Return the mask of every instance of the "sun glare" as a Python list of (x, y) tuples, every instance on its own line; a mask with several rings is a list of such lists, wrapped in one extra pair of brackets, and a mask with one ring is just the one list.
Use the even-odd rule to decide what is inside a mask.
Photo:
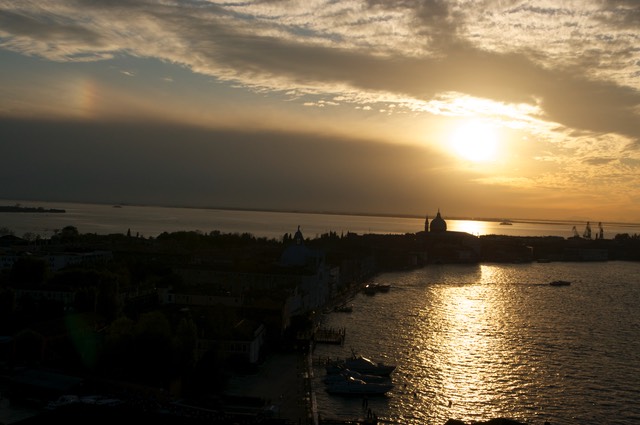
[(497, 153), (497, 136), (493, 126), (488, 123), (476, 120), (463, 123), (453, 131), (451, 138), (451, 145), (455, 153), (462, 158), (475, 162), (484, 162), (494, 160)]

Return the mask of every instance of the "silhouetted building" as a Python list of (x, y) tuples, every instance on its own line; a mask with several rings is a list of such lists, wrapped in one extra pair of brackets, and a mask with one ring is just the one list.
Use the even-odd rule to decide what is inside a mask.
[(446, 232), (447, 230), (447, 226), (446, 222), (441, 216), (441, 215), (439, 208), (436, 216), (431, 222), (429, 228), (431, 233), (439, 233)]
[(160, 302), (165, 305), (170, 304), (184, 306), (215, 307), (221, 305), (242, 310), (245, 317), (264, 322), (272, 336), (283, 334), (297, 318), (312, 316), (323, 309), (329, 298), (335, 273), (326, 263), (324, 252), (312, 249), (305, 245), (302, 233), (299, 227), (292, 240), (282, 253), (278, 261), (252, 269), (230, 267), (223, 264), (215, 265), (192, 265), (176, 268), (175, 272), (185, 284), (178, 288), (169, 287), (159, 291)]
[(426, 255), (426, 261), (429, 263), (477, 263), (480, 258), (480, 243), (478, 238), (471, 234), (464, 232), (448, 231), (446, 221), (442, 218), (439, 208), (436, 216), (429, 224), (428, 214), (425, 221), (425, 231), (422, 232), (424, 240)]

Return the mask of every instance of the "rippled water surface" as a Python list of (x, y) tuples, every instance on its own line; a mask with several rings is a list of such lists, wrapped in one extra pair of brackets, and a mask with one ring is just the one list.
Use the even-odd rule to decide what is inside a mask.
[[(362, 399), (327, 395), (323, 388), (324, 369), (319, 366), (319, 358), (348, 356), (352, 349), (375, 360), (398, 365), (393, 377), (396, 388), (385, 396), (368, 399), (368, 405), (383, 421), (406, 424), (444, 424), (449, 417), (472, 422), (496, 417), (507, 417), (534, 424), (605, 424), (639, 424), (640, 418), (640, 263), (607, 262), (603, 263), (566, 263), (458, 266), (454, 265), (430, 266), (419, 270), (381, 275), (375, 281), (392, 284), (391, 292), (372, 295), (357, 294), (352, 313), (333, 313), (324, 317), (324, 326), (346, 328), (345, 346), (318, 345), (314, 353), (314, 385), (320, 417), (351, 418), (363, 416)], [(547, 283), (556, 279), (570, 280), (571, 286), (553, 287)]]

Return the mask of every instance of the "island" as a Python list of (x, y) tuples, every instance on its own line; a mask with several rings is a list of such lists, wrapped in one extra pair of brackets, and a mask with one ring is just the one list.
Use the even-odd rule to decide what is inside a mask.
[(0, 206), (0, 212), (12, 212), (10, 213), (16, 212), (21, 213), (19, 212), (28, 213), (63, 213), (67, 212), (63, 209), (48, 208), (38, 207), (25, 207), (18, 204), (11, 206)]

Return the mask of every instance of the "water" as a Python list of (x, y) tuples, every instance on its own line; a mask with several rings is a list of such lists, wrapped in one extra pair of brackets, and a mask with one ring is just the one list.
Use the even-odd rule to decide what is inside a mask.
[[(8, 228), (18, 237), (30, 232), (47, 239), (66, 226), (75, 226), (80, 233), (110, 234), (115, 233), (125, 234), (130, 229), (132, 234), (147, 237), (155, 237), (164, 232), (187, 231), (200, 231), (207, 233), (216, 230), (226, 233), (250, 233), (255, 236), (280, 239), (285, 233), (294, 233), (299, 225), (305, 237), (315, 237), (331, 231), (342, 234), (349, 232), (360, 234), (372, 233), (385, 234), (414, 233), (424, 229), (424, 218), (409, 218), (272, 212), (220, 210), (212, 209), (155, 207), (149, 206), (124, 206), (115, 209), (113, 205), (3, 200), (0, 205), (21, 205), (31, 207), (66, 209), (66, 213), (0, 213), (0, 227)], [(449, 230), (466, 232), (476, 235), (496, 234), (522, 236), (550, 236), (571, 237), (574, 224), (582, 232), (586, 223), (514, 221), (513, 225), (501, 225), (497, 222), (474, 220), (452, 220), (445, 217)], [(640, 224), (603, 223), (606, 238), (611, 238), (619, 233), (640, 234)], [(592, 227), (595, 233), (598, 226), (594, 223)]]
[[(449, 417), (470, 422), (499, 417), (508, 417), (532, 424), (636, 424), (640, 421), (640, 263), (608, 262), (604, 263), (565, 263), (461, 266), (455, 265), (430, 266), (414, 271), (384, 274), (377, 278), (378, 283), (392, 283), (392, 291), (371, 296), (360, 294), (353, 299), (353, 313), (333, 313), (323, 317), (325, 327), (346, 328), (345, 346), (317, 345), (313, 359), (348, 356), (352, 349), (375, 360), (398, 365), (393, 377), (396, 388), (385, 396), (368, 399), (368, 406), (385, 422), (404, 424), (444, 424)], [(322, 417), (343, 418), (363, 417), (362, 399), (331, 396), (323, 391), (324, 369), (314, 362), (314, 384), (319, 412)], [(573, 281), (571, 286), (553, 287), (546, 283), (558, 279)]]

